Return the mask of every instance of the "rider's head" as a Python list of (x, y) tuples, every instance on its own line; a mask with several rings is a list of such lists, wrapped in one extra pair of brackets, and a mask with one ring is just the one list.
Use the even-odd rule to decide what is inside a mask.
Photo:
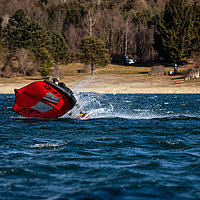
[(54, 78), (53, 81), (53, 83), (58, 84), (59, 82), (59, 78)]

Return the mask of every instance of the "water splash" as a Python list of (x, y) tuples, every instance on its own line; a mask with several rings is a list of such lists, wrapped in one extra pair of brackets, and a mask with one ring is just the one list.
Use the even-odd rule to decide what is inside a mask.
[[(102, 94), (94, 92), (78, 93), (78, 89), (85, 87), (89, 84), (90, 80), (92, 80), (96, 77), (85, 79), (78, 84), (75, 88), (75, 94), (77, 98), (84, 113), (90, 112), (91, 114), (90, 119), (107, 118), (114, 118), (131, 119), (135, 120), (139, 119), (181, 119), (196, 118), (200, 119), (200, 112), (196, 111), (196, 112), (192, 114), (187, 112), (188, 103), (177, 105), (175, 100), (172, 100), (178, 98), (176, 96), (172, 96), (170, 100), (167, 95), (164, 99), (163, 96), (155, 95), (142, 95), (142, 98), (141, 95), (134, 95), (126, 94), (128, 95), (112, 94)], [(145, 99), (143, 102), (141, 105), (141, 99)]]
[[(92, 113), (90, 119), (107, 118), (112, 118), (133, 119), (146, 119), (159, 118), (156, 114), (149, 109), (133, 109), (131, 108), (133, 103), (135, 102), (131, 101), (127, 101), (126, 99), (113, 98), (115, 97), (115, 95), (107, 94), (102, 94), (91, 92), (87, 93), (81, 93), (77, 94), (77, 98), (82, 108), (83, 112), (88, 112)], [(166, 117), (162, 115), (163, 116), (158, 116), (160, 117)]]
[(94, 77), (84, 79), (76, 85), (74, 89), (74, 93), (77, 95), (79, 92), (77, 91), (81, 88), (87, 87), (87, 86), (89, 83), (89, 81), (94, 80), (95, 76), (92, 76)]
[(104, 95), (97, 93), (90, 92), (88, 93), (80, 93), (78, 96), (78, 101), (79, 101), (82, 108), (83, 112), (89, 112), (91, 113), (91, 117), (92, 119), (97, 118), (101, 118), (108, 117), (113, 115), (114, 107), (112, 103), (112, 101), (108, 101), (106, 98), (106, 95)]

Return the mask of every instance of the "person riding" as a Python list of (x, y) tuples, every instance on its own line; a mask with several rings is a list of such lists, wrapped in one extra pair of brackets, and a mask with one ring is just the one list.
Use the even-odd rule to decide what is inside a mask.
[(59, 83), (59, 78), (54, 78), (53, 80), (53, 84), (54, 83), (58, 85), (64, 89), (67, 90), (70, 88), (66, 88), (68, 87), (64, 84), (66, 83), (60, 82)]
[(68, 115), (74, 118), (79, 118), (84, 116), (84, 115), (80, 106), (80, 105), (75, 97), (75, 95), (73, 91), (67, 87), (65, 83), (63, 82), (59, 82), (59, 78), (54, 78), (53, 81), (53, 83), (59, 86), (69, 93), (76, 99), (76, 103), (73, 109), (68, 112)]

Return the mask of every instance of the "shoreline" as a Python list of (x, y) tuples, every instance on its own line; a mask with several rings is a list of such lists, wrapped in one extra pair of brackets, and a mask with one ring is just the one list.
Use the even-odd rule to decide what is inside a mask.
[[(112, 76), (102, 75), (96, 75), (93, 77), (84, 77), (75, 78), (69, 77), (64, 77), (61, 81), (65, 82), (67, 86), (78, 93), (81, 92), (91, 92), (105, 94), (200, 94), (200, 80), (198, 79), (187, 81), (181, 81), (177, 82), (177, 79), (169, 77), (158, 76), (158, 77), (147, 76), (129, 75)], [(35, 79), (17, 78), (15, 79), (0, 79), (0, 94), (14, 94), (14, 89), (18, 89), (27, 85), (35, 81), (42, 81), (42, 79)]]

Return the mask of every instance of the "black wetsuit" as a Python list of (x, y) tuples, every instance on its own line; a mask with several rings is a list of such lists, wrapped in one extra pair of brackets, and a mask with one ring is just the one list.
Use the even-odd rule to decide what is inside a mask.
[[(58, 85), (68, 92), (69, 93), (75, 98), (73, 99), (76, 99), (74, 94), (72, 90), (67, 87), (65, 83), (61, 82), (60, 81)], [(82, 114), (82, 111), (79, 104), (77, 100), (76, 101), (75, 106), (78, 107), (76, 108), (80, 110), (80, 114)]]
[(73, 91), (66, 86), (65, 83), (61, 82), (58, 84), (58, 85), (68, 92), (72, 95), (74, 96), (74, 95)]

